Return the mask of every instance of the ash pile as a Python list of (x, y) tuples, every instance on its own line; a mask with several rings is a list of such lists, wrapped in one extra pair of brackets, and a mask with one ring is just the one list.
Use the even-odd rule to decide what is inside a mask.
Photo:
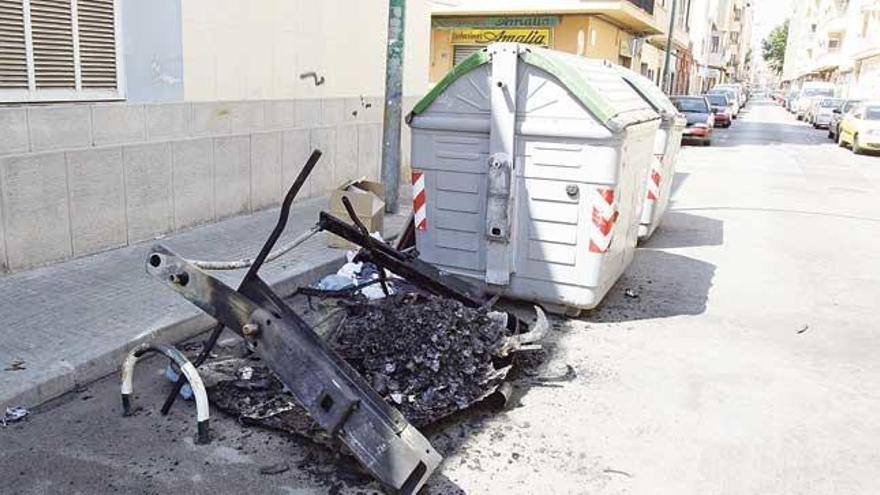
[[(509, 314), (482, 308), (470, 308), (452, 299), (418, 293), (397, 293), (384, 298), (370, 299), (357, 294), (343, 299), (321, 300), (317, 308), (304, 313), (333, 350), (357, 370), (386, 402), (397, 409), (415, 426), (423, 427), (470, 407), (495, 393), (504, 382), (514, 365), (514, 353), (540, 348), (534, 343), (541, 335), (518, 333)], [(219, 409), (238, 418), (243, 424), (256, 425), (305, 437), (323, 444), (335, 443), (308, 416), (306, 412), (269, 369), (239, 340), (232, 344), (217, 346), (214, 358), (203, 366), (201, 371), (212, 404)], [(198, 344), (187, 349), (187, 353), (194, 354), (200, 350)]]
[(398, 295), (376, 301), (351, 306), (347, 317), (337, 333), (330, 338), (333, 348), (359, 372), (386, 401), (398, 408), (408, 421), (418, 427), (427, 425), (479, 401), (495, 391), (510, 370), (508, 341), (511, 336), (504, 313), (468, 308), (456, 301), (435, 296)]

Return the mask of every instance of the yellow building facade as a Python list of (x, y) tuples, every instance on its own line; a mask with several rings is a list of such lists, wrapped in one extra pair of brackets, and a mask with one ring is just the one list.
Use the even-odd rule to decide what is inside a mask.
[(435, 4), (432, 15), (429, 80), (436, 83), (458, 62), (487, 44), (497, 41), (511, 41), (541, 46), (590, 58), (606, 60), (632, 69), (660, 84), (669, 19), (669, 9), (673, 1), (678, 3), (677, 19), (673, 40), (676, 51), (685, 50), (689, 47), (686, 23), (690, 0), (524, 0), (517, 2), (498, 0), (464, 0), (454, 4)]
[(500, 16), (434, 17), (432, 21), (430, 80), (435, 82), (442, 78), (453, 66), (475, 51), (492, 42), (509, 41), (535, 45), (576, 54), (590, 58), (602, 59), (632, 67), (636, 37), (625, 28), (597, 15), (581, 14), (565, 14), (546, 16)]

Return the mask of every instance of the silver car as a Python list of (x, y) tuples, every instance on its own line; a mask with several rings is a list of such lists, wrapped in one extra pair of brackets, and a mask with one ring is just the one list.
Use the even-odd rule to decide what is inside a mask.
[(821, 98), (812, 105), (808, 112), (808, 121), (816, 129), (829, 127), (831, 122), (834, 109), (839, 107), (843, 100), (839, 98)]

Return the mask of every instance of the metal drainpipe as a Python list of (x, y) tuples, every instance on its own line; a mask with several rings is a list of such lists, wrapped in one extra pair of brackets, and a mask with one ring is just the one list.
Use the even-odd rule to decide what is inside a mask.
[(672, 94), (672, 88), (670, 82), (669, 74), (671, 58), (672, 45), (675, 22), (676, 6), (679, 0), (672, 0), (672, 5), (670, 13), (670, 18), (668, 30), (666, 51), (662, 79), (664, 85), (664, 89), (668, 94)]
[(399, 208), (399, 184), (401, 164), (401, 151), (402, 89), (405, 21), (405, 0), (389, 0), (388, 29), (388, 37), (386, 59), (385, 104), (383, 128), (383, 146), (381, 172), (382, 181), (385, 185), (386, 201), (385, 212), (390, 213), (396, 213)]

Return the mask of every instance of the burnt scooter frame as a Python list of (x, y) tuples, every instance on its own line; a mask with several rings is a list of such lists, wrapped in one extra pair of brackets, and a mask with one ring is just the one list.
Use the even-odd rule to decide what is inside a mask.
[[(283, 201), (278, 223), (236, 291), (163, 246), (156, 245), (147, 256), (147, 271), (219, 321), (195, 365), (204, 361), (225, 326), (245, 338), (320, 426), (332, 435), (338, 437), (369, 472), (382, 483), (399, 493), (411, 494), (418, 491), (442, 459), (422, 434), (407, 422), (401, 413), (384, 402), (359, 374), (326, 344), (257, 274), (284, 229), (293, 200), (322, 153), (315, 150)], [(170, 396), (165, 405), (169, 408), (174, 399)]]

